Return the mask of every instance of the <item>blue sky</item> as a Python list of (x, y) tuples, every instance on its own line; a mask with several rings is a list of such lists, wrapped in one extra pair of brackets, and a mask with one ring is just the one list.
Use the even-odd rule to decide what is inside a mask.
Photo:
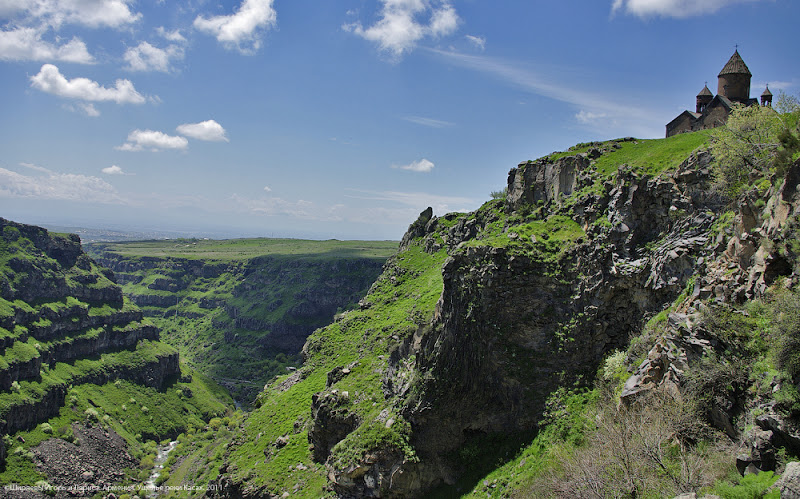
[(0, 216), (27, 223), (190, 232), (219, 236), (281, 236), (331, 238), (399, 239), (420, 211), (432, 205), (436, 214), (475, 209), (505, 184), (507, 172), (517, 164), (581, 142), (627, 136), (658, 138), (664, 135), (664, 125), (684, 109), (694, 109), (694, 97), (706, 81), (714, 92), (717, 74), (737, 46), (753, 75), (752, 96), (759, 96), (767, 82), (773, 92), (800, 93), (799, 40), (800, 3), (795, 0), (571, 0), (567, 1), (443, 0), (0, 0)]

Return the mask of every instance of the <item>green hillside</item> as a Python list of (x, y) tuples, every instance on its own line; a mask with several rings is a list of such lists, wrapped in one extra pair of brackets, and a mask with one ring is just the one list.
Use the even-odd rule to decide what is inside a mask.
[[(156, 442), (175, 437), (190, 429), (205, 427), (208, 420), (232, 411), (231, 398), (214, 382), (180, 364), (177, 350), (159, 341), (159, 331), (114, 283), (112, 272), (98, 266), (82, 250), (77, 236), (50, 234), (44, 229), (0, 219), (0, 339), (3, 354), (0, 358), (0, 465), (0, 484), (45, 485), (80, 488), (140, 483), (151, 471)], [(49, 463), (67, 460), (72, 462), (85, 467), (83, 475), (53, 468)], [(95, 443), (106, 438), (107, 453), (117, 452), (118, 459), (102, 460)], [(86, 471), (94, 468), (97, 459), (98, 473)]]

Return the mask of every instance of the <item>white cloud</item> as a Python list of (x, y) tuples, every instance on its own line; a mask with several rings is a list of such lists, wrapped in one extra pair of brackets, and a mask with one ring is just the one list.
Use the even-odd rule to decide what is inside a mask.
[[(434, 5), (428, 0), (381, 0), (383, 4), (380, 20), (366, 29), (359, 22), (342, 25), (343, 29), (372, 42), (376, 42), (381, 50), (389, 53), (393, 58), (398, 59), (405, 53), (411, 51), (421, 39), (428, 37), (437, 38), (451, 34), (456, 31), (459, 21), (458, 15), (452, 5), (445, 1), (439, 1)], [(429, 16), (427, 24), (418, 19), (425, 16)]]
[(407, 165), (399, 165), (401, 166), (393, 165), (392, 168), (412, 171), (416, 172), (427, 173), (431, 172), (434, 167), (434, 163), (424, 158), (413, 162)]
[(773, 93), (776, 91), (780, 91), (789, 92), (793, 88), (798, 86), (800, 84), (796, 81), (784, 81), (776, 80), (767, 82), (765, 81), (754, 81), (751, 86), (751, 88), (756, 89), (759, 95), (764, 90), (760, 90), (768, 85)]
[(214, 120), (207, 120), (202, 122), (190, 124), (182, 124), (177, 127), (177, 131), (182, 135), (199, 140), (208, 141), (229, 141), (225, 135), (226, 131), (221, 125)]
[(261, 43), (260, 39), (264, 31), (275, 26), (277, 22), (277, 14), (273, 6), (273, 0), (245, 0), (234, 14), (217, 16), (209, 18), (198, 16), (193, 24), (196, 29), (213, 35), (220, 43), (229, 48), (236, 47), (241, 53), (253, 53), (259, 49)]
[(459, 19), (452, 5), (445, 4), (439, 9), (434, 11), (431, 17), (429, 29), (430, 34), (434, 37), (439, 37), (448, 35), (456, 31), (459, 21)]
[(186, 42), (186, 38), (182, 35), (179, 29), (171, 31), (165, 30), (167, 29), (162, 26), (156, 28), (156, 33), (163, 38), (169, 41), (174, 42), (179, 42), (181, 43)]
[(34, 168), (46, 174), (39, 176), (28, 176), (0, 167), (0, 197), (11, 198), (32, 198), (46, 200), (58, 200), (120, 204), (125, 203), (114, 187), (98, 177), (54, 172), (44, 169)]
[(28, 168), (37, 171), (50, 174), (52, 171), (44, 167), (39, 166), (31, 163), (22, 162), (18, 164), (23, 167)]
[(654, 16), (683, 18), (713, 13), (723, 8), (734, 4), (759, 1), (761, 0), (614, 0), (612, 6), (612, 15), (622, 10), (630, 14), (645, 18)]
[(84, 102), (80, 102), (73, 104), (64, 104), (62, 107), (67, 110), (73, 112), (82, 113), (90, 117), (99, 117), (101, 113), (96, 108), (92, 103)]
[(117, 28), (134, 23), (142, 17), (140, 13), (133, 13), (129, 6), (134, 0), (11, 0), (16, 5), (14, 10), (4, 7), (4, 2), (0, 1), (0, 14), (6, 10), (13, 13), (24, 12), (30, 17), (51, 26), (57, 28), (64, 24), (78, 24), (94, 28), (103, 27)]
[(266, 192), (270, 192), (273, 190), (268, 186), (266, 186), (262, 189)]
[(466, 35), (465, 38), (476, 48), (481, 51), (485, 50), (486, 41), (485, 37), (482, 37), (470, 35)]
[(576, 120), (581, 123), (586, 124), (590, 123), (596, 120), (602, 119), (607, 117), (607, 114), (603, 113), (598, 113), (590, 112), (582, 110), (575, 115)]
[(62, 97), (90, 101), (113, 101), (119, 104), (126, 103), (140, 104), (145, 102), (145, 98), (136, 91), (132, 83), (128, 80), (118, 79), (112, 88), (103, 87), (96, 82), (85, 78), (76, 78), (69, 80), (62, 75), (57, 67), (51, 64), (44, 64), (37, 75), (30, 77), (33, 88)]
[(415, 116), (409, 116), (402, 118), (405, 120), (417, 124), (433, 128), (442, 128), (454, 126), (454, 123), (446, 121), (423, 117)]
[(112, 165), (112, 166), (101, 169), (102, 173), (110, 175), (126, 175), (122, 168), (116, 165)]
[(132, 71), (152, 71), (169, 72), (172, 70), (171, 63), (175, 60), (181, 60), (184, 56), (184, 52), (183, 48), (177, 45), (170, 45), (163, 49), (154, 46), (146, 42), (141, 42), (138, 46), (127, 49), (124, 55), (124, 60), (129, 64), (125, 69)]
[(90, 64), (94, 62), (94, 58), (90, 55), (84, 42), (76, 37), (61, 45), (50, 43), (42, 39), (43, 30), (39, 28), (25, 27), (21, 27), (8, 31), (0, 31), (0, 60), (27, 61), (60, 61), (77, 63)]
[(25, 10), (25, 5), (17, 0), (0, 0), (0, 16), (6, 17), (10, 17), (16, 13), (21, 12)]
[(188, 140), (184, 137), (168, 135), (162, 132), (150, 130), (140, 130), (138, 129), (131, 132), (128, 137), (126, 143), (116, 149), (123, 151), (141, 151), (146, 149), (155, 152), (166, 149), (175, 149), (180, 150), (188, 148)]

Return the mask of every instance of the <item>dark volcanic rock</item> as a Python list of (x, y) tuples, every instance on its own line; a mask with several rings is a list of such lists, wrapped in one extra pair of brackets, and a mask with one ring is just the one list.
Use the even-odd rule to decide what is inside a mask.
[(73, 422), (72, 427), (74, 436), (79, 440), (79, 445), (57, 438), (48, 439), (33, 449), (37, 468), (46, 475), (49, 484), (67, 489), (56, 493), (56, 497), (71, 497), (70, 489), (76, 492), (83, 490), (92, 496), (92, 490), (100, 491), (122, 480), (126, 476), (125, 469), (135, 469), (139, 464), (128, 452), (125, 440), (113, 431), (94, 426), (85, 426)]

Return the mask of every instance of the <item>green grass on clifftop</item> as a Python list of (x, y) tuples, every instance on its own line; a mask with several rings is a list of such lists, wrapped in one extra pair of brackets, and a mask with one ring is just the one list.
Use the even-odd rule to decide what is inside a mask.
[(226, 261), (231, 260), (240, 260), (263, 256), (302, 258), (367, 258), (386, 259), (397, 250), (397, 241), (350, 241), (328, 240), (323, 241), (291, 239), (253, 238), (249, 239), (216, 240), (194, 239), (185, 239), (115, 243), (96, 243), (94, 247), (129, 257), (169, 257)]

